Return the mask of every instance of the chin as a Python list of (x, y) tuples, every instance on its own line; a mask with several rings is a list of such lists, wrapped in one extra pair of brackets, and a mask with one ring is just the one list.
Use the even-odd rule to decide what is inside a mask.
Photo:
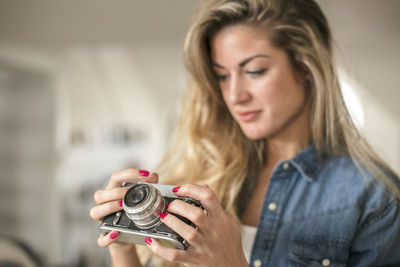
[(251, 131), (243, 131), (243, 128), (242, 130), (243, 132), (246, 137), (251, 140), (257, 140), (264, 139), (268, 137), (268, 134), (264, 133), (265, 132)]
[(242, 131), (247, 138), (251, 140), (258, 140), (265, 139), (269, 138), (273, 136), (278, 132), (280, 132), (276, 129), (271, 127), (264, 127), (256, 128), (244, 127), (240, 129), (242, 130)]

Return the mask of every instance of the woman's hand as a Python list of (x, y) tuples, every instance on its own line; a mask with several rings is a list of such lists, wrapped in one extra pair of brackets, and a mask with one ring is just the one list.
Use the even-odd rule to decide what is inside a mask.
[(172, 214), (168, 213), (161, 214), (162, 222), (164, 223), (188, 241), (190, 245), (185, 251), (164, 247), (157, 240), (148, 238), (147, 237), (146, 242), (151, 250), (156, 254), (170, 261), (174, 261), (183, 263), (187, 266), (248, 266), (242, 249), (241, 240), (241, 236), (239, 226), (233, 221), (229, 217), (224, 211), (215, 193), (207, 186), (203, 187), (198, 185), (188, 184), (174, 188), (174, 193), (178, 196), (186, 196), (200, 201), (207, 212), (207, 214), (200, 208), (180, 200), (175, 200), (171, 202), (168, 208), (168, 212), (174, 213), (187, 218), (197, 226), (197, 229), (185, 223)]
[[(97, 190), (94, 194), (95, 201), (98, 205), (91, 208), (90, 211), (90, 215), (95, 221), (101, 222), (105, 216), (109, 215), (122, 209), (122, 200), (129, 187), (122, 187), (122, 184), (130, 180), (141, 180), (145, 182), (154, 183), (158, 183), (158, 176), (155, 172), (151, 174), (147, 171), (134, 169), (128, 169), (113, 173), (107, 185), (104, 189)], [(97, 242), (100, 247), (104, 247), (117, 248), (121, 251), (131, 249), (134, 245), (126, 243), (115, 242), (118, 236), (118, 231), (113, 231), (105, 235), (101, 234), (98, 239)]]

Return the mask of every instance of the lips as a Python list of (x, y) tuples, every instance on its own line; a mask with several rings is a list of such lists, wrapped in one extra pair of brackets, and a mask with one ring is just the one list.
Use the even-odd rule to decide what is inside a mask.
[(251, 110), (253, 111), (249, 111), (237, 112), (239, 119), (244, 122), (249, 122), (254, 120), (258, 118), (261, 113), (261, 110)]

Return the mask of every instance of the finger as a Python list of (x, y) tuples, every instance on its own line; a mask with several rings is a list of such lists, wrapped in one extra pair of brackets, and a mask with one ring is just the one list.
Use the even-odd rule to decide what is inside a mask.
[(101, 221), (104, 217), (108, 215), (116, 212), (120, 210), (122, 210), (122, 200), (118, 201), (114, 201), (105, 203), (101, 205), (96, 206), (91, 208), (89, 213), (90, 213), (91, 218), (97, 221)]
[(200, 208), (181, 200), (178, 199), (171, 202), (168, 207), (168, 212), (176, 214), (184, 217), (188, 219), (201, 229), (206, 228), (207, 220), (207, 216), (204, 210)]
[(121, 200), (129, 189), (129, 187), (116, 187), (105, 190), (101, 189), (96, 191), (94, 194), (94, 199), (97, 204), (99, 204), (99, 205), (107, 202)]
[(131, 168), (133, 169), (129, 169), (116, 172), (112, 174), (110, 179), (105, 189), (109, 189), (115, 187), (120, 187), (124, 181), (139, 179), (142, 180), (148, 178), (149, 178), (150, 173), (148, 171), (144, 170), (139, 170), (135, 169)]
[(144, 239), (147, 245), (153, 253), (167, 260), (168, 261), (179, 262), (183, 262), (185, 259), (185, 252), (177, 249), (169, 248), (163, 246), (155, 239), (153, 239), (148, 237)]
[(187, 224), (180, 219), (175, 216), (171, 214), (165, 213), (161, 213), (160, 216), (162, 222), (170, 228), (177, 233), (184, 239), (191, 244), (195, 246), (198, 245), (201, 240), (201, 235), (194, 227)]
[(98, 239), (97, 242), (98, 246), (103, 248), (108, 246), (114, 242), (115, 240), (116, 242), (119, 233), (117, 231), (113, 231), (105, 235), (101, 234)]
[(183, 196), (190, 197), (194, 199), (199, 200), (203, 206), (206, 210), (209, 217), (213, 217), (213, 214), (218, 214), (223, 211), (222, 207), (216, 195), (211, 188), (204, 187), (199, 185), (191, 184), (187, 184), (173, 188), (173, 192), (178, 196)]
[(150, 183), (158, 183), (159, 178), (158, 173), (154, 172), (155, 173), (152, 173), (148, 176), (150, 177), (143, 178), (143, 180), (142, 181)]

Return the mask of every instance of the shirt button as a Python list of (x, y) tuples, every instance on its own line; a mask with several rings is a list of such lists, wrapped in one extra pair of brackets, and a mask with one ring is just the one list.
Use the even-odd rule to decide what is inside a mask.
[(290, 166), (288, 162), (284, 162), (286, 163), (283, 163), (282, 167), (284, 170), (288, 170)]
[(329, 259), (323, 259), (322, 264), (322, 265), (326, 267), (329, 266), (330, 266), (331, 263)]
[(262, 261), (260, 259), (256, 259), (253, 263), (254, 267), (261, 267), (262, 265)]
[(275, 202), (271, 202), (268, 206), (268, 209), (271, 211), (275, 211), (277, 207), (277, 204)]

